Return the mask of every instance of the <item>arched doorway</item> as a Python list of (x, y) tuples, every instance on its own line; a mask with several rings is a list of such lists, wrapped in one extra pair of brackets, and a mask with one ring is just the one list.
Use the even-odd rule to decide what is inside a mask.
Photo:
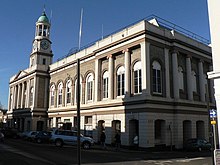
[(183, 142), (184, 142), (188, 139), (192, 137), (192, 125), (190, 120), (184, 120), (183, 123)]
[(205, 132), (204, 121), (197, 121), (196, 124), (196, 134), (197, 138), (205, 138)]
[(105, 121), (103, 120), (99, 120), (98, 123), (98, 132), (97, 136), (98, 134), (97, 140), (98, 138), (98, 144), (100, 141), (100, 136), (103, 130), (105, 130)]
[(115, 141), (115, 136), (117, 132), (120, 134), (121, 134), (121, 121), (119, 120), (113, 120), (112, 123), (112, 142), (114, 145)]
[(134, 119), (130, 120), (129, 121), (129, 144), (130, 146), (134, 146), (134, 140), (135, 136), (138, 136), (139, 138), (139, 124), (138, 120)]

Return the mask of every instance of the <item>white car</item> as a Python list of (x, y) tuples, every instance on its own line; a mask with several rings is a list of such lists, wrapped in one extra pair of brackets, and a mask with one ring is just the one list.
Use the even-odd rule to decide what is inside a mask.
[(22, 134), (22, 138), (29, 141), (32, 141), (37, 133), (39, 132), (37, 131), (27, 131)]
[[(61, 147), (65, 144), (68, 145), (77, 145), (77, 131), (67, 130), (54, 130), (52, 133), (51, 140), (56, 146)], [(92, 138), (88, 137), (86, 137), (81, 134), (80, 139), (82, 148), (87, 149), (91, 148), (92, 145), (94, 145), (94, 140)]]

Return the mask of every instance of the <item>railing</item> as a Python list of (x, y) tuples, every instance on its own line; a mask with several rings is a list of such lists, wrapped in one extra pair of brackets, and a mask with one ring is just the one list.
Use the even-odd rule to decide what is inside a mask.
[(93, 45), (98, 41), (106, 38), (123, 30), (140, 22), (145, 20), (148, 21), (154, 19), (156, 19), (161, 27), (165, 28), (171, 31), (172, 30), (176, 31), (188, 37), (193, 39), (206, 45), (209, 45), (210, 43), (211, 42), (207, 39), (201, 36), (186, 29), (177, 25), (162, 18), (155, 15), (151, 15), (147, 17), (137, 21), (124, 27), (117, 30), (109, 34), (104, 36), (104, 37), (98, 39), (84, 46), (79, 49), (76, 47), (70, 49), (68, 53), (64, 56), (61, 57), (56, 60), (59, 61), (76, 53)]

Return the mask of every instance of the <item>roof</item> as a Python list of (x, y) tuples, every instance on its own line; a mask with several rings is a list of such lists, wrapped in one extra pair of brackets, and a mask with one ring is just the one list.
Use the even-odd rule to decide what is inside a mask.
[(40, 17), (39, 17), (37, 22), (39, 23), (40, 22), (45, 23), (49, 23), (49, 20), (47, 16), (46, 15), (45, 10)]

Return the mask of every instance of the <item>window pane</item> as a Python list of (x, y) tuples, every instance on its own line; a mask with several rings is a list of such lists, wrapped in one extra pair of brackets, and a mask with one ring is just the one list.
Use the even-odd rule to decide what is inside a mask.
[(125, 75), (126, 74), (122, 74), (122, 91), (121, 95), (124, 95), (125, 93), (124, 88), (125, 84), (125, 80), (124, 82), (125, 78), (124, 79)]

